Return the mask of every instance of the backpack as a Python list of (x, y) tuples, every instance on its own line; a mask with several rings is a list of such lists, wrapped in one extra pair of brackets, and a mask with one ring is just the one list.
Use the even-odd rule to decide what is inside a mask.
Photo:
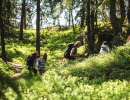
[(68, 44), (68, 46), (64, 52), (64, 57), (66, 58), (70, 58), (70, 54), (71, 50), (74, 46), (74, 45), (75, 44), (72, 43)]
[(26, 65), (30, 65), (30, 63), (33, 63), (34, 57), (34, 55), (33, 54), (29, 55), (26, 59)]

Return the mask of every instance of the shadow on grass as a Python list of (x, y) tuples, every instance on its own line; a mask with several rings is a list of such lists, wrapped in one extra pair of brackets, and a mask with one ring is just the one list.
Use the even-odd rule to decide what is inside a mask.
[(9, 77), (2, 74), (0, 74), (1, 77), (0, 78), (1, 82), (0, 80), (0, 98), (4, 100), (8, 100), (9, 99), (7, 95), (5, 95), (6, 92), (9, 88), (12, 89), (15, 94), (16, 92), (17, 98), (15, 99), (20, 100), (22, 99), (22, 97), (21, 93), (19, 89), (19, 84), (13, 80)]
[(19, 78), (20, 79), (24, 79), (25, 81), (25, 85), (26, 83), (27, 88), (29, 88), (34, 85), (36, 81), (42, 81), (42, 78), (40, 74), (39, 76), (38, 72), (36, 76), (34, 73), (30, 74), (29, 73), (27, 70), (22, 74), (21, 75)]
[[(1, 80), (3, 81), (0, 81), (0, 98), (4, 100), (8, 100), (9, 98), (7, 95), (9, 87), (12, 91), (12, 93), (16, 95), (16, 97), (11, 97), (14, 98), (17, 100), (23, 100), (24, 96), (23, 98), (24, 95), (21, 95), (26, 92), (26, 90), (30, 89), (32, 85), (33, 86), (34, 85), (36, 81), (41, 81), (42, 79), (40, 75), (33, 75), (33, 74), (31, 75), (25, 72), (26, 73), (20, 74), (22, 75), (17, 78), (12, 78), (5, 76), (1, 76), (0, 79)], [(20, 79), (24, 79), (24, 81), (22, 80)], [(9, 94), (9, 96), (13, 96), (11, 95)]]
[(12, 58), (19, 58), (19, 57), (23, 58), (25, 55), (21, 52), (16, 49), (14, 49), (14, 52), (8, 50), (7, 53), (7, 59), (8, 61), (12, 61)]

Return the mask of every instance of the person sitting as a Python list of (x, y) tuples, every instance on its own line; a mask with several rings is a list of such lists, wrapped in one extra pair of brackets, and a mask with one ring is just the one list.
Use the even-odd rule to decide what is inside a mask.
[(47, 60), (47, 53), (44, 53), (41, 58), (38, 58), (36, 62), (36, 67), (37, 65), (38, 69), (40, 75), (45, 72), (45, 64)]
[(101, 48), (99, 54), (103, 53), (104, 52), (109, 52), (110, 50), (108, 44), (108, 43), (109, 42), (105, 41), (103, 42), (102, 43)]
[(129, 35), (126, 41), (126, 43), (130, 43), (130, 35)]

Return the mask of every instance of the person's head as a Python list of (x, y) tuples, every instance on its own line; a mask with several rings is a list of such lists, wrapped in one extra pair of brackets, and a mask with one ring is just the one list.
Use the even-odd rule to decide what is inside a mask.
[(33, 53), (37, 56), (35, 57), (39, 56), (39, 52), (37, 51)]
[(44, 61), (47, 61), (47, 53), (43, 53), (42, 58)]
[(82, 45), (81, 41), (76, 41), (76, 45), (75, 43), (76, 47), (80, 47)]
[(107, 41), (103, 41), (102, 44), (103, 45), (108, 45), (108, 42)]

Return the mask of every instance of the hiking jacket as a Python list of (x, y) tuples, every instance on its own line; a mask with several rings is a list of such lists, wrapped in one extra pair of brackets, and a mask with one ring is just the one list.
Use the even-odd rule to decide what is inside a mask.
[(110, 50), (108, 46), (107, 46), (101, 46), (100, 52), (98, 53), (109, 52)]
[(45, 61), (43, 59), (39, 58), (38, 58), (36, 62), (36, 67), (37, 65), (38, 69), (44, 68), (45, 66)]
[(33, 67), (35, 63), (36, 59), (36, 55), (34, 54), (30, 54), (32, 55), (28, 55), (30, 56), (26, 59), (28, 59), (28, 63), (26, 64), (30, 67)]

